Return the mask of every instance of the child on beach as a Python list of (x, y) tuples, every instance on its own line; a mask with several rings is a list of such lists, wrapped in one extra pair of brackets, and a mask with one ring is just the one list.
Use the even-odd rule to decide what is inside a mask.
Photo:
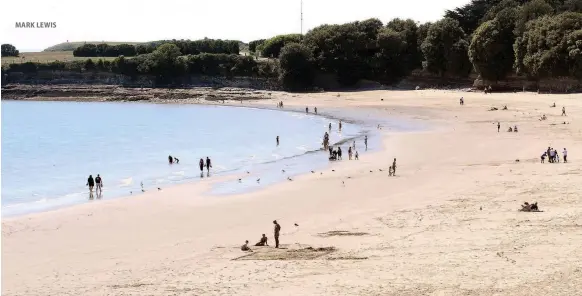
[(355, 160), (359, 160), (359, 155), (357, 151), (355, 151)]

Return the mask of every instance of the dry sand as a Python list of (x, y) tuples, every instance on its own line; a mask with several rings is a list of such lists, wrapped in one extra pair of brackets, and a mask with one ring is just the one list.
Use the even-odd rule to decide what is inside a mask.
[[(2, 295), (578, 295), (582, 294), (582, 121), (581, 95), (561, 95), (464, 93), (426, 90), (422, 91), (379, 91), (296, 95), (273, 93), (272, 100), (256, 103), (273, 105), (282, 99), (286, 106), (318, 106), (321, 113), (327, 107), (355, 107), (376, 112), (381, 109), (388, 116), (406, 116), (425, 121), (436, 127), (429, 131), (409, 133), (385, 133), (383, 152), (361, 153), (359, 161), (343, 161), (315, 174), (309, 174), (255, 193), (227, 197), (203, 198), (205, 184), (187, 184), (130, 198), (99, 202), (2, 221)], [(248, 254), (240, 251), (240, 245), (247, 239), (254, 243), (265, 233), (273, 245), (272, 222), (276, 218), (281, 224), (281, 249), (254, 247), (255, 252)], [(549, 145), (558, 149), (568, 148), (570, 164), (539, 164), (539, 156)], [(516, 211), (524, 201), (538, 201), (541, 213), (525, 213)], [(388, 177), (387, 170), (394, 156), (398, 159), (397, 177)], [(518, 125), (519, 133), (504, 132), (509, 125)], [(510, 110), (486, 111), (491, 107), (501, 108), (506, 104)], [(545, 122), (537, 120), (543, 113), (549, 117)], [(465, 106), (459, 106), (458, 98), (465, 97)], [(567, 117), (560, 116), (562, 106), (566, 107)], [(497, 132), (496, 121), (501, 121), (502, 132)], [(555, 101), (558, 108), (549, 107)]]

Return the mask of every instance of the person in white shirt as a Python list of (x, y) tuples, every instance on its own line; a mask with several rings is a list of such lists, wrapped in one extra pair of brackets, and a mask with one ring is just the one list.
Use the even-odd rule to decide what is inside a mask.
[(564, 163), (567, 163), (567, 151), (565, 147), (563, 150), (563, 159)]

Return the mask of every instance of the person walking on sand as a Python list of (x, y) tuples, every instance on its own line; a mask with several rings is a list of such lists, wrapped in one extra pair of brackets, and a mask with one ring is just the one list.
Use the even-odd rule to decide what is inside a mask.
[(349, 160), (352, 160), (352, 147), (350, 147), (349, 146), (348, 151)]
[(279, 136), (276, 136), (276, 144), (278, 147), (280, 142), (279, 141)]
[(211, 161), (208, 156), (206, 159), (206, 164), (207, 172), (209, 172), (209, 170), (212, 166)]
[(338, 161), (339, 160), (343, 159), (342, 158), (342, 152), (341, 147), (338, 147), (337, 154)]
[(358, 151), (355, 151), (355, 160), (359, 160), (359, 156)]
[(204, 167), (204, 160), (201, 158), (199, 161), (199, 167), (202, 174)]
[(279, 238), (281, 227), (276, 220), (273, 221), (274, 227), (274, 234), (275, 244), (275, 248), (279, 248)]
[(103, 183), (102, 179), (99, 174), (98, 174), (96, 178), (95, 177), (96, 188), (96, 192), (98, 195), (103, 193), (102, 192)]
[(561, 116), (568, 116), (566, 114), (565, 107), (562, 108), (562, 112)]
[(354, 139), (353, 144), (352, 146), (355, 151), (356, 148), (356, 143)]
[(566, 148), (563, 148), (563, 153), (562, 151), (563, 155), (563, 162), (566, 163), (567, 163), (567, 152)]
[(498, 133), (500, 132), (500, 122), (497, 123)]
[(394, 158), (392, 166), (393, 168), (393, 176), (395, 176), (396, 170), (396, 158)]
[(318, 110), (317, 112), (317, 107), (314, 107), (314, 113), (317, 114)]

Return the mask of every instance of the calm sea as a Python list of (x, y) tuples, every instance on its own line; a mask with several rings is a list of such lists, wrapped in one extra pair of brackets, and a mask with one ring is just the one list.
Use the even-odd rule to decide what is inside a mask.
[[(211, 157), (213, 164), (210, 177), (223, 174), (252, 170), (254, 177), (260, 177), (263, 185), (285, 180), (287, 175), (298, 174), (327, 164), (326, 152), (318, 152), (324, 132), (328, 130), (328, 123), (332, 123), (331, 141), (335, 143), (362, 136), (365, 130), (361, 125), (345, 123), (341, 134), (337, 129), (338, 120), (298, 112), (219, 106), (142, 104), (134, 103), (36, 102), (2, 101), (2, 193), (2, 215), (9, 216), (41, 211), (88, 201), (87, 176), (100, 174), (104, 181), (103, 200), (140, 192), (141, 181), (146, 190), (178, 183), (195, 181), (201, 178), (198, 163), (200, 158)], [(258, 186), (257, 182), (245, 182), (253, 186), (227, 182), (216, 186), (212, 192), (218, 194), (235, 192)], [(180, 164), (168, 165), (168, 154), (180, 158)], [(275, 136), (280, 136), (280, 145), (276, 146)]]

